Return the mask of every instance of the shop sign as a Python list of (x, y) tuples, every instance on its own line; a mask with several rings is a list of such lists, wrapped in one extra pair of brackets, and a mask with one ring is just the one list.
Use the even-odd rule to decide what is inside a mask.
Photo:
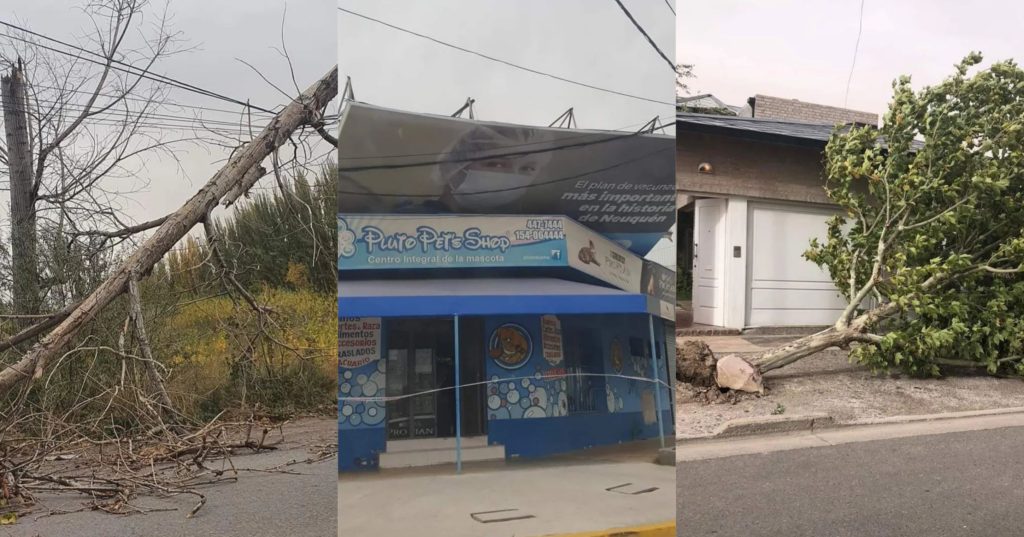
[(546, 315), (541, 318), (541, 336), (543, 357), (550, 365), (556, 366), (563, 362), (563, 340), (560, 320), (555, 315)]
[(629, 292), (640, 292), (640, 282), (643, 262), (640, 258), (616, 243), (577, 223), (567, 228), (566, 237), (569, 265), (574, 268)]
[(365, 365), (380, 358), (381, 330), (381, 319), (377, 317), (365, 317), (361, 318), (343, 317), (339, 319), (338, 336), (339, 350), (338, 348), (339, 366), (351, 369), (357, 368)]
[(564, 217), (410, 216), (406, 215), (338, 215), (338, 270), (372, 269), (511, 267), (550, 267), (565, 266), (565, 247)]

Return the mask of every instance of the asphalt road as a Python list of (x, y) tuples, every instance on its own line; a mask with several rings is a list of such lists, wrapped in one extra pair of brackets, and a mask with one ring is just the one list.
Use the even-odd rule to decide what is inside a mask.
[(950, 536), (1001, 537), (1024, 535), (1024, 427), (1007, 428), (865, 442), (677, 463), (677, 511), (679, 536), (758, 537), (946, 537)]
[[(331, 457), (318, 462), (297, 464), (286, 467), (290, 473), (243, 471), (237, 482), (202, 488), (208, 502), (191, 520), (184, 517), (197, 501), (191, 494), (164, 498), (141, 497), (132, 502), (135, 506), (159, 511), (122, 516), (87, 510), (46, 516), (48, 512), (81, 510), (86, 502), (82, 497), (71, 495), (44, 496), (34, 511), (12, 526), (0, 526), (0, 537), (249, 537), (273, 536), (294, 537), (325, 537), (337, 534), (336, 488), (337, 478), (337, 458)], [(251, 455), (238, 455), (233, 461), (237, 468), (271, 469), (294, 460), (303, 461), (310, 458), (309, 447), (315, 444), (336, 441), (334, 419), (309, 419), (293, 427), (285, 426), (286, 441), (279, 445), (280, 450)]]

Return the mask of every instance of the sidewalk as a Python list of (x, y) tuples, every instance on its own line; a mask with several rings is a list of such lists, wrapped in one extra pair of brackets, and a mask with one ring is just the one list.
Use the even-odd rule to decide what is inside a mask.
[[(383, 474), (342, 475), (338, 484), (339, 535), (383, 535), (435, 537), (531, 537), (660, 524), (675, 520), (675, 469), (633, 457), (603, 456), (588, 460), (576, 457), (558, 461), (530, 462), (477, 466), (458, 476), (450, 466), (407, 472), (405, 476), (394, 471)], [(641, 532), (635, 535), (655, 535)]]
[[(866, 368), (849, 362), (846, 351), (831, 349), (765, 375), (766, 395), (743, 394), (735, 404), (728, 399), (708, 404), (688, 385), (677, 383), (676, 433), (679, 438), (710, 435), (725, 422), (741, 418), (757, 418), (775, 415), (790, 416), (827, 414), (840, 424), (895, 416), (993, 409), (1024, 406), (1024, 382), (1015, 378), (996, 378), (981, 374), (941, 378), (912, 378), (899, 374), (875, 376)], [(745, 336), (697, 337), (707, 342), (716, 356), (756, 353), (793, 340), (794, 336)]]

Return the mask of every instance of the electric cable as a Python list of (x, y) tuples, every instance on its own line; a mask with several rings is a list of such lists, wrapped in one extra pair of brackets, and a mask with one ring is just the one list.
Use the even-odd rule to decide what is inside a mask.
[(346, 9), (338, 7), (338, 10), (388, 27), (406, 33), (431, 41), (438, 44), (508, 66), (535, 74), (555, 79), (560, 81), (594, 90), (654, 103), (675, 106), (675, 103), (649, 98), (593, 85), (520, 65), (456, 45), (385, 22), (381, 20)]

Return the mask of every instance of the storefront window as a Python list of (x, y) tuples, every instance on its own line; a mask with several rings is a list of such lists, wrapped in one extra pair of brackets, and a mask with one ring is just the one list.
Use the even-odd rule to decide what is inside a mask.
[(605, 378), (600, 376), (605, 373), (603, 352), (599, 343), (600, 339), (596, 331), (589, 329), (579, 329), (571, 333), (572, 340), (568, 346), (570, 352), (566, 353), (567, 385), (567, 400), (569, 413), (578, 413), (597, 412), (604, 409), (605, 393)]

